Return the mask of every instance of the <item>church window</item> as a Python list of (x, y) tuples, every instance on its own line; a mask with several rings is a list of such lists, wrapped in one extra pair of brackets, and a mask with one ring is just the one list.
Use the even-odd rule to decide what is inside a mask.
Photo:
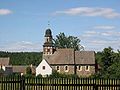
[(81, 71), (82, 70), (82, 66), (80, 64), (78, 67), (77, 65), (78, 71)]
[(49, 38), (48, 37), (45, 39), (47, 43), (48, 41), (49, 43)]
[(64, 68), (65, 72), (68, 72), (69, 68), (67, 64)]
[(50, 40), (50, 38), (48, 36), (46, 39), (46, 42), (49, 42)]
[(60, 67), (58, 66), (56, 66), (56, 70), (59, 71), (60, 69)]
[(45, 70), (45, 66), (43, 66), (42, 69)]
[(50, 49), (47, 49), (47, 52), (50, 52)]
[(47, 37), (47, 41), (48, 43), (48, 39)]
[(88, 71), (89, 71), (90, 67), (89, 66), (85, 66), (85, 70)]

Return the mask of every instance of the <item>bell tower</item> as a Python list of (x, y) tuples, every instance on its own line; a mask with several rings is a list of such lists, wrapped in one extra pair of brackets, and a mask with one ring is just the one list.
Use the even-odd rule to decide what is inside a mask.
[(55, 49), (53, 45), (52, 38), (52, 34), (51, 29), (47, 29), (45, 33), (45, 34), (44, 38), (45, 36), (45, 41), (43, 47), (43, 55), (52, 55), (53, 54)]

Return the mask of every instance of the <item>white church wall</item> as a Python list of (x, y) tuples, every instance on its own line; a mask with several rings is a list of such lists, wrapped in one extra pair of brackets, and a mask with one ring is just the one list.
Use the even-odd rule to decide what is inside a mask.
[(40, 74), (44, 77), (48, 75), (52, 74), (52, 69), (45, 59), (43, 59), (41, 63), (40, 63), (36, 69), (36, 76), (40, 75)]

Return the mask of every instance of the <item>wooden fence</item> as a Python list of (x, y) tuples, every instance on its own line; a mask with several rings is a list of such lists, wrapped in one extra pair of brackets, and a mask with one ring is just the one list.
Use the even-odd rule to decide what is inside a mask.
[(84, 78), (76, 78), (78, 79), (74, 78), (53, 78), (55, 79), (51, 78), (28, 78), (22, 77), (18, 76), (20, 77), (0, 77), (0, 90), (120, 90), (120, 80), (118, 79), (98, 79)]

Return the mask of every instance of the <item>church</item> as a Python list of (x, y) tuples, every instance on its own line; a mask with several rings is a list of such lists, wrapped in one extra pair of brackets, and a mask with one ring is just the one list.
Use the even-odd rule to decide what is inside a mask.
[(95, 72), (95, 55), (94, 51), (75, 51), (74, 49), (70, 48), (59, 49), (56, 47), (54, 47), (52, 40), (53, 39), (52, 34), (52, 33), (51, 29), (47, 29), (45, 33), (45, 41), (43, 45), (43, 59), (39, 65), (37, 66), (36, 71), (36, 76), (39, 75), (41, 75), (45, 77), (46, 76), (52, 74), (53, 71), (55, 70), (60, 73), (67, 74), (77, 74), (78, 76), (87, 77), (94, 74)]

